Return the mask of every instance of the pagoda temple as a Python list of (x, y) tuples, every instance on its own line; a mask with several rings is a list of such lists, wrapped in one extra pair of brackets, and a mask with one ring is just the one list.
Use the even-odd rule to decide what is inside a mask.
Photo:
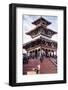
[(26, 34), (31, 36), (32, 40), (33, 41), (28, 42), (23, 45), (23, 50), (24, 48), (27, 52), (27, 54), (23, 54), (23, 74), (27, 75), (28, 73), (28, 75), (31, 74), (44, 74), (53, 73), (57, 73), (57, 42), (51, 39), (53, 35), (57, 34), (58, 33), (46, 27), (52, 23), (48, 21), (42, 17), (41, 17), (39, 18), (33, 22), (31, 23), (34, 24), (36, 27), (35, 28), (26, 33)]

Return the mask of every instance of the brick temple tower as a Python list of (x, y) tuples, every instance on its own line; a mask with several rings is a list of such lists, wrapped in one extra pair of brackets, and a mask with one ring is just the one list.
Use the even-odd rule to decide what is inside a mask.
[(40, 18), (33, 22), (31, 23), (37, 26), (32, 30), (26, 33), (28, 35), (30, 35), (33, 40), (29, 42), (24, 44), (23, 46), (23, 50), (24, 49), (27, 51), (27, 55), (23, 57), (26, 57), (26, 59), (23, 59), (23, 74), (33, 74), (31, 73), (36, 74), (40, 74), (53, 73), (57, 73), (57, 42), (52, 40), (53, 39), (51, 39), (53, 35), (57, 34), (58, 33), (52, 30), (47, 28), (47, 26), (51, 24), (52, 23), (48, 21), (42, 17), (40, 17)]

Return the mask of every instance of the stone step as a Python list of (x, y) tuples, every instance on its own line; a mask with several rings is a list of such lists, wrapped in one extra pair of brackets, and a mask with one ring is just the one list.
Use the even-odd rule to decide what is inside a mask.
[(23, 69), (25, 72), (30, 71), (34, 70), (33, 69), (33, 68), (37, 68), (38, 65), (40, 65), (40, 72), (41, 74), (50, 73), (57, 73), (57, 63), (56, 65), (49, 59), (51, 58), (45, 58), (47, 59), (43, 59), (41, 64), (40, 60), (34, 59), (30, 59), (28, 63), (29, 64), (24, 64)]

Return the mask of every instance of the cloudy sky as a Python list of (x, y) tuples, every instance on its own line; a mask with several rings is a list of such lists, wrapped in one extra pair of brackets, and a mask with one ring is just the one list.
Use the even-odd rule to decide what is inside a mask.
[[(41, 16), (32, 15), (23, 15), (22, 18), (22, 23), (23, 21), (22, 25), (23, 24), (22, 26), (23, 30), (22, 28), (23, 35), (23, 39), (22, 37), (23, 43), (24, 43), (28, 42), (32, 40), (30, 36), (25, 34), (27, 32), (31, 30), (35, 27), (36, 27), (36, 26), (32, 24), (32, 22), (40, 17)], [(54, 31), (58, 32), (58, 26), (57, 22), (58, 18), (57, 16), (42, 16), (44, 18), (52, 23), (53, 24), (51, 24), (46, 28), (52, 29)], [(52, 41), (53, 40), (57, 41), (57, 35), (55, 35), (52, 37)]]

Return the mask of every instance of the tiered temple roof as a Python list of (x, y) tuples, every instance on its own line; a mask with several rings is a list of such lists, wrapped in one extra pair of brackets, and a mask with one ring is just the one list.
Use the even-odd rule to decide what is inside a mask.
[(31, 23), (37, 26), (32, 30), (26, 33), (26, 34), (31, 36), (31, 37), (35, 39), (31, 39), (33, 40), (28, 42), (24, 44), (23, 45), (23, 50), (24, 48), (27, 52), (27, 54), (24, 54), (23, 57), (23, 64), (24, 62), (23, 67), (23, 74), (37, 74), (52, 73), (57, 73), (57, 42), (53, 40), (51, 40), (51, 37), (55, 34), (56, 34), (58, 33), (52, 30), (47, 28), (47, 26), (51, 24), (52, 23), (48, 21), (41, 17), (40, 18), (33, 22)]
[[(29, 42), (24, 44), (23, 47), (25, 49), (29, 49), (27, 48), (33, 47), (37, 45), (39, 46), (40, 45), (44, 44), (46, 47), (46, 43), (49, 44), (47, 45), (51, 47), (51, 48), (57, 48), (57, 43), (54, 41), (50, 39), (54, 34), (56, 34), (58, 33), (52, 30), (47, 28), (47, 24), (48, 25), (52, 23), (50, 22), (45, 19), (41, 17), (40, 18), (33, 22), (31, 23), (33, 24), (37, 25), (36, 26), (34, 29), (26, 33), (26, 34), (32, 36), (30, 37), (34, 38), (38, 36), (40, 36), (40, 37), (33, 40)], [(52, 47), (52, 45), (50, 44), (53, 44), (54, 47)], [(46, 36), (47, 37), (49, 38), (47, 40)], [(44, 36), (45, 38), (41, 37)]]

